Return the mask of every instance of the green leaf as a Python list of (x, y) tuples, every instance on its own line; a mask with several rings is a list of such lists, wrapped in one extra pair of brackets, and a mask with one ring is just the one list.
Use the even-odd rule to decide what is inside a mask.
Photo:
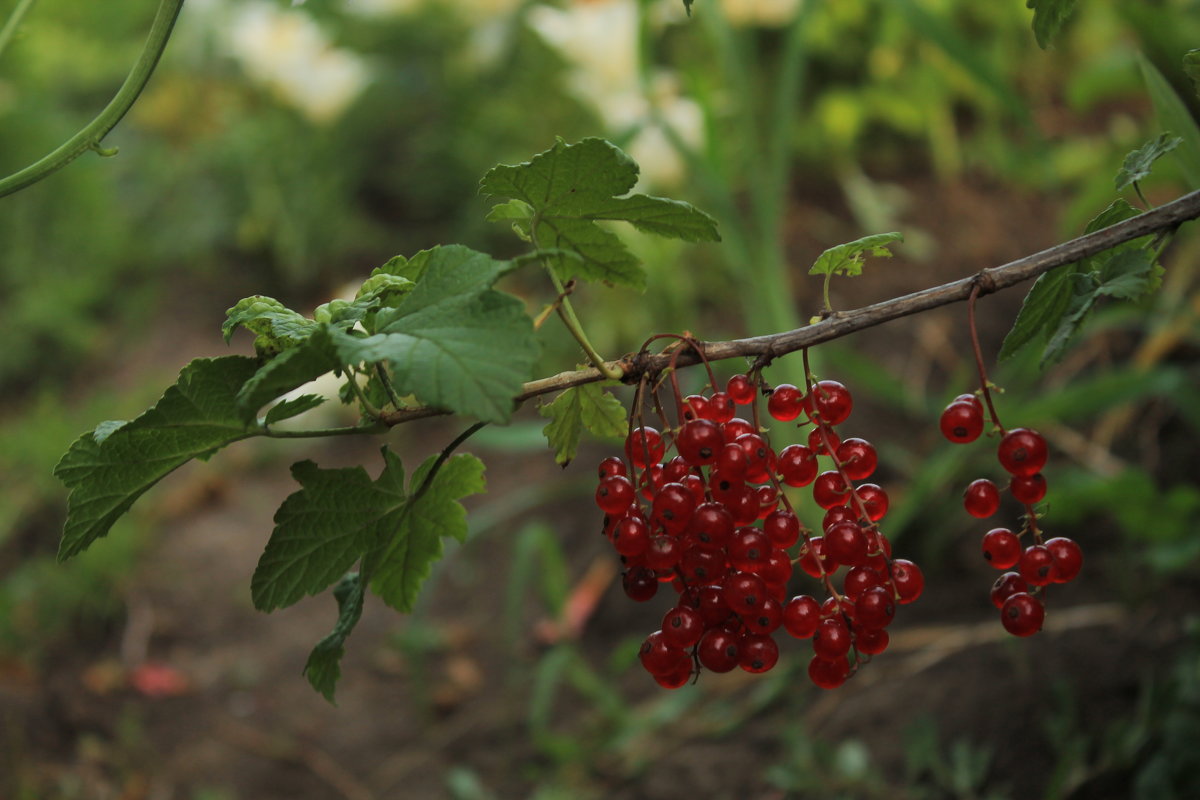
[(256, 351), (262, 356), (272, 356), (297, 344), (309, 336), (317, 328), (317, 323), (288, 308), (273, 298), (257, 295), (244, 298), (226, 312), (227, 318), (222, 327), (222, 334), (227, 343), (231, 340), (233, 333), (238, 326), (244, 327), (256, 334), (255, 345)]
[(539, 248), (574, 251), (579, 259), (554, 258), (551, 263), (564, 279), (578, 274), (581, 278), (643, 289), (646, 276), (636, 258), (614, 233), (595, 224), (603, 220), (626, 221), (645, 232), (694, 242), (719, 240), (715, 220), (687, 203), (639, 194), (621, 198), (635, 186), (639, 170), (637, 164), (617, 147), (602, 139), (590, 138), (569, 146), (560, 139), (552, 148), (519, 165), (499, 165), (488, 172), (481, 182), (481, 193), (491, 197), (507, 197), (522, 204), (508, 202), (494, 208), (489, 220), (515, 220), (528, 233)]
[(1185, 179), (1192, 190), (1200, 189), (1200, 129), (1187, 107), (1166, 79), (1144, 54), (1139, 53), (1140, 67), (1162, 130), (1170, 130), (1183, 139), (1182, 145), (1174, 150), (1173, 155), (1180, 167)]
[(344, 653), (344, 643), (360, 619), (363, 607), (365, 587), (358, 573), (349, 573), (340, 580), (333, 593), (338, 605), (338, 617), (332, 632), (317, 643), (310, 654), (303, 671), (313, 688), (322, 694), (330, 703), (334, 703), (335, 686), (340, 676), (340, 661)]
[(1067, 308), (1059, 320), (1057, 326), (1048, 341), (1039, 363), (1042, 368), (1058, 361), (1064, 354), (1069, 343), (1074, 339), (1096, 300), (1095, 285), (1091, 275), (1087, 273), (1072, 273), (1072, 291)]
[(1095, 290), (1097, 294), (1130, 300), (1136, 299), (1144, 295), (1152, 288), (1154, 260), (1151, 254), (1145, 250), (1140, 249), (1128, 249), (1115, 253), (1105, 261), (1098, 271), (1099, 285)]
[(264, 419), (265, 425), (270, 425), (299, 415), (323, 404), (327, 400), (323, 396), (311, 394), (305, 394), (279, 403), (270, 408)]
[(322, 469), (309, 459), (292, 465), (292, 474), (302, 488), (286, 498), (275, 514), (275, 526), (251, 580), (251, 594), (255, 607), (263, 611), (289, 606), (305, 596), (322, 592), (341, 576), (361, 557), (377, 545), (381, 537), (396, 525), (408, 499), (402, 489), (403, 469), (398, 458), (384, 447), (385, 469), (378, 480), (373, 481), (362, 467)]
[(854, 276), (861, 274), (864, 260), (867, 255), (879, 257), (892, 257), (888, 245), (893, 242), (903, 242), (903, 236), (899, 231), (872, 235), (828, 249), (821, 254), (809, 271), (810, 275), (826, 274)]
[(241, 356), (194, 360), (182, 370), (176, 383), (167, 389), (157, 404), (126, 424), (107, 423), (75, 440), (53, 472), (70, 489), (67, 517), (58, 555), (62, 561), (86, 549), (94, 540), (107, 534), (113, 523), (131, 507), (135, 500), (162, 478), (192, 458), (206, 459), (223, 446), (262, 432), (245, 424), (235, 404), (236, 394), (257, 368), (257, 360)]
[(618, 438), (627, 434), (627, 414), (621, 402), (598, 383), (592, 383), (570, 388), (563, 392), (551, 403), (539, 409), (539, 415), (552, 419), (542, 431), (555, 453), (556, 462), (565, 466), (575, 457), (583, 427), (602, 438)]
[(424, 485), (438, 457), (430, 457), (414, 473), (409, 485), (411, 499), (383, 547), (373, 567), (371, 587), (388, 605), (405, 612), (411, 611), (421, 585), (430, 572), (433, 564), (443, 553), (442, 537), (451, 536), (463, 542), (467, 534), (466, 511), (458, 501), (462, 497), (484, 491), (483, 462), (468, 453), (448, 458)]
[(1066, 20), (1071, 14), (1075, 4), (1075, 0), (1027, 0), (1027, 8), (1033, 9), (1033, 28), (1037, 42), (1042, 49), (1046, 49), (1058, 34)]
[(686, 14), (690, 17), (691, 12), (691, 8), (695, 0), (682, 0), (685, 10)]
[(1200, 97), (1200, 49), (1194, 49), (1186, 52), (1183, 58), (1183, 69), (1185, 73), (1192, 81), (1196, 90), (1197, 96)]
[(1183, 140), (1168, 133), (1163, 133), (1127, 155), (1121, 168), (1118, 172), (1115, 179), (1115, 187), (1117, 191), (1121, 191), (1132, 184), (1141, 181), (1150, 174), (1153, 164), (1157, 159), (1176, 148)]
[(389, 361), (394, 385), (401, 394), (412, 394), (424, 403), (488, 421), (505, 422), (512, 416), (514, 398), (520, 393), (537, 357), (538, 345), (524, 304), (512, 296), (490, 289), (491, 284), (512, 265), (458, 245), (426, 250), (424, 271), (414, 290), (394, 309), (382, 309), (374, 320), (378, 334), (360, 338), (334, 330), (334, 344), (343, 363)]
[(249, 423), (255, 419), (258, 409), (270, 401), (311, 381), (326, 373), (341, 368), (328, 329), (322, 325), (310, 337), (299, 344), (283, 352), (259, 368), (253, 376), (246, 382), (237, 395), (237, 407), (243, 421)]

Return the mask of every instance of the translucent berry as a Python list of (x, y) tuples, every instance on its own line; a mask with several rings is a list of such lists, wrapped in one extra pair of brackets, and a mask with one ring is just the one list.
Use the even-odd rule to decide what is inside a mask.
[(744, 670), (751, 673), (760, 673), (768, 671), (777, 663), (779, 656), (778, 644), (768, 635), (752, 633), (744, 636), (740, 644), (739, 666)]
[(858, 596), (855, 602), (855, 619), (857, 624), (868, 629), (874, 629), (883, 628), (890, 624), (895, 614), (895, 601), (890, 590), (880, 586), (868, 589)]
[(739, 418), (734, 418), (722, 424), (722, 429), (727, 442), (734, 442), (739, 436), (755, 432), (754, 426), (746, 420)]
[(969, 484), (963, 495), (963, 501), (965, 509), (971, 516), (982, 519), (994, 515), (999, 508), (1000, 500), (999, 490), (993, 482), (987, 479), (977, 479)]
[(858, 497), (870, 521), (877, 522), (885, 516), (889, 507), (889, 499), (887, 493), (878, 485), (871, 483), (861, 485), (855, 489), (855, 493)]
[(815, 633), (817, 626), (821, 619), (820, 606), (814, 598), (808, 595), (799, 595), (792, 598), (783, 608), (783, 627), (793, 637), (802, 639), (809, 638)]
[(1074, 579), (1080, 572), (1083, 561), (1083, 554), (1079, 545), (1074, 541), (1065, 537), (1056, 537), (1046, 541), (1044, 545), (1051, 555), (1055, 564), (1054, 577), (1054, 583), (1067, 583)]
[(766, 567), (772, 548), (771, 540), (761, 529), (753, 527), (743, 527), (737, 529), (727, 548), (729, 563), (736, 569), (745, 572), (757, 573)]
[(612, 539), (614, 547), (619, 554), (626, 556), (637, 556), (646, 552), (651, 541), (649, 524), (639, 516), (630, 517), (626, 516), (617, 521), (613, 528), (613, 535)]
[(1038, 599), (1024, 592), (1019, 592), (1007, 597), (1001, 609), (1001, 620), (1004, 627), (1008, 632), (1016, 636), (1023, 637), (1029, 636), (1037, 632), (1041, 629), (1044, 619), (1044, 607)]
[(698, 642), (705, 629), (703, 618), (699, 610), (685, 606), (678, 606), (668, 611), (662, 621), (661, 634), (662, 638), (669, 646), (686, 649), (691, 647)]
[(1017, 565), (1021, 558), (1023, 550), (1018, 536), (1008, 529), (1004, 528), (996, 528), (987, 532), (982, 539), (982, 550), (983, 556), (993, 567), (1003, 570), (1009, 569)]
[(695, 419), (684, 424), (675, 438), (676, 449), (685, 462), (692, 466), (702, 466), (714, 463), (725, 444), (724, 434), (718, 424), (708, 419)]
[(860, 654), (869, 655), (876, 655), (885, 651), (889, 643), (890, 639), (888, 632), (882, 628), (872, 629), (864, 628), (855, 631), (855, 648)]
[(1047, 460), (1048, 452), (1044, 438), (1036, 432), (1025, 428), (1018, 428), (1009, 431), (1001, 440), (998, 449), (998, 459), (1006, 471), (1015, 476), (1030, 476), (1040, 472)]
[(845, 656), (832, 660), (828, 660), (815, 656), (808, 665), (808, 673), (810, 680), (815, 686), (825, 689), (834, 689), (840, 687), (845, 681), (849, 674), (849, 662)]
[(730, 421), (734, 418), (736, 412), (734, 403), (726, 393), (722, 392), (716, 392), (708, 398), (708, 405), (706, 409), (706, 418), (718, 423), (726, 423)]
[(810, 403), (816, 415), (827, 425), (838, 425), (845, 421), (850, 415), (853, 405), (852, 397), (848, 389), (839, 382), (831, 380), (824, 380), (818, 382), (813, 388), (810, 395), (811, 399)]
[(653, 427), (645, 426), (634, 430), (626, 437), (625, 448), (626, 457), (633, 465), (639, 468), (645, 468), (661, 461), (665, 448), (660, 433)]
[(652, 676), (659, 686), (668, 689), (677, 689), (687, 684), (691, 679), (693, 675), (693, 666), (690, 659), (685, 659), (673, 670), (669, 672), (661, 674), (653, 674)]
[(664, 533), (651, 537), (649, 545), (644, 553), (644, 565), (653, 570), (666, 572), (671, 571), (679, 564), (684, 548), (676, 537)]
[(963, 401), (954, 401), (944, 409), (940, 419), (940, 428), (945, 438), (954, 443), (968, 443), (978, 438), (983, 431), (984, 421), (982, 409), (977, 399), (973, 402)]
[(743, 615), (742, 619), (747, 629), (752, 633), (769, 634), (775, 631), (782, 623), (783, 604), (772, 596), (767, 596), (759, 609), (751, 614)]
[(766, 565), (761, 568), (758, 573), (770, 587), (786, 588), (787, 583), (793, 573), (794, 569), (791, 558), (785, 550), (775, 547), (769, 555)]
[(1010, 571), (1000, 575), (994, 583), (990, 593), (990, 598), (993, 605), (998, 609), (1002, 608), (1006, 600), (1012, 595), (1028, 591), (1028, 585), (1019, 573)]
[(701, 548), (718, 550), (724, 548), (732, 536), (735, 527), (733, 517), (723, 504), (714, 502), (703, 504), (697, 507), (690, 522), (690, 530), (696, 542)]
[(656, 675), (669, 673), (675, 670), (681, 662), (687, 659), (688, 655), (682, 648), (670, 646), (664, 639), (661, 631), (655, 631), (644, 641), (639, 653), (640, 660), (644, 668), (649, 672)]
[(877, 454), (873, 445), (861, 438), (847, 438), (836, 447), (836, 458), (850, 480), (864, 480), (873, 474), (877, 465)]
[(747, 471), (748, 459), (744, 450), (734, 442), (724, 444), (717, 458), (715, 469), (732, 480), (744, 480)]
[(826, 660), (833, 660), (844, 655), (848, 652), (852, 642), (850, 631), (845, 621), (838, 616), (821, 620), (812, 638), (814, 653), (819, 657)]
[(841, 475), (836, 470), (829, 470), (818, 475), (813, 484), (813, 496), (815, 501), (821, 508), (826, 509), (846, 504), (849, 498), (848, 489)]
[(735, 572), (725, 578), (722, 584), (723, 599), (730, 610), (742, 616), (752, 614), (762, 607), (768, 595), (765, 583), (758, 575), (745, 572)]
[(740, 654), (739, 636), (721, 628), (715, 628), (707, 631), (702, 637), (696, 649), (696, 655), (702, 666), (714, 672), (721, 673), (728, 672), (738, 666)]
[(702, 418), (707, 419), (708, 417), (709, 399), (701, 395), (689, 395), (682, 401), (682, 416), (683, 420), (688, 421)]
[(785, 383), (776, 387), (769, 397), (767, 406), (769, 414), (776, 420), (788, 422), (797, 418), (803, 410), (802, 402), (803, 398), (803, 391), (792, 384)]
[[(837, 450), (840, 445), (840, 437), (833, 429), (825, 425), (819, 425), (808, 433), (807, 441), (808, 447), (815, 453), (819, 455), (829, 455)], [(825, 446), (828, 439), (829, 447)]]
[(739, 374), (731, 377), (728, 381), (726, 387), (726, 393), (733, 402), (738, 405), (748, 405), (753, 402), (756, 392), (753, 382), (744, 374)]
[(1030, 545), (1019, 558), (1018, 569), (1022, 577), (1030, 584), (1034, 586), (1046, 586), (1054, 581), (1056, 572), (1055, 561), (1049, 550), (1043, 545)]
[(643, 567), (637, 567), (629, 570), (622, 576), (622, 586), (625, 593), (629, 598), (637, 602), (646, 602), (654, 597), (658, 588), (658, 580), (653, 570)]
[(827, 531), (835, 525), (841, 522), (858, 522), (858, 514), (856, 510), (852, 509), (848, 506), (836, 506), (827, 510), (823, 518), (822, 525), (822, 530)]
[(689, 488), (679, 483), (666, 483), (655, 495), (652, 506), (651, 519), (654, 523), (661, 525), (667, 532), (678, 535), (685, 530), (696, 508), (695, 497)]
[(784, 448), (777, 456), (777, 469), (782, 482), (789, 486), (796, 487), (806, 486), (814, 480), (819, 470), (819, 466), (816, 455), (809, 447), (793, 444)]
[(853, 601), (867, 589), (883, 585), (884, 579), (874, 570), (864, 566), (857, 566), (850, 569), (843, 578), (843, 593)]
[(633, 504), (635, 497), (633, 485), (626, 477), (619, 475), (611, 475), (601, 480), (596, 491), (595, 500), (600, 509), (607, 514), (614, 515), (620, 515)]
[(774, 510), (763, 521), (763, 530), (768, 536), (774, 546), (780, 548), (790, 548), (799, 540), (800, 532), (800, 523), (794, 512), (784, 510)]
[(843, 522), (834, 526), (827, 531), (824, 538), (826, 554), (832, 562), (849, 566), (856, 566), (864, 563), (867, 556), (867, 542), (862, 529), (856, 522)]
[(602, 460), (598, 467), (598, 478), (601, 479), (614, 475), (627, 476), (627, 469), (625, 464), (619, 457), (611, 456)]
[(892, 581), (900, 604), (907, 604), (915, 601), (921, 595), (924, 585), (924, 575), (916, 564), (906, 559), (893, 559), (890, 569)]
[(1047, 490), (1047, 482), (1043, 475), (1039, 472), (1032, 475), (1013, 476), (1009, 486), (1010, 492), (1017, 501), (1027, 505), (1031, 505), (1039, 502), (1045, 497)]

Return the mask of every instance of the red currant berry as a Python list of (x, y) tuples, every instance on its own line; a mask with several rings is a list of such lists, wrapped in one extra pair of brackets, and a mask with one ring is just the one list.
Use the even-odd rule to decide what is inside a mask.
[(645, 567), (635, 567), (625, 572), (622, 579), (623, 590), (628, 597), (637, 602), (646, 602), (654, 597), (658, 588), (658, 581), (654, 571)]
[(794, 444), (786, 446), (777, 456), (777, 469), (782, 480), (786, 485), (794, 487), (803, 487), (812, 482), (817, 475), (819, 467), (816, 455), (809, 447)]
[(835, 569), (825, 552), (823, 537), (811, 537), (801, 550), (801, 556), (798, 563), (805, 572), (815, 578), (819, 578)]
[(702, 637), (696, 649), (696, 655), (702, 666), (714, 672), (721, 673), (728, 672), (738, 666), (740, 655), (740, 637), (736, 634), (721, 628), (715, 628), (707, 631)]
[(625, 463), (618, 457), (614, 456), (610, 456), (601, 461), (598, 468), (598, 478), (601, 479), (614, 475), (627, 476), (627, 469)]
[(688, 461), (681, 456), (676, 456), (663, 465), (662, 472), (663, 483), (677, 482), (681, 482), (683, 478), (690, 474), (692, 468)]
[(827, 425), (833, 426), (843, 423), (849, 416), (853, 406), (852, 396), (847, 388), (839, 382), (831, 380), (824, 380), (819, 382), (813, 387), (810, 397), (816, 416)]
[(852, 641), (849, 629), (845, 621), (837, 616), (821, 620), (812, 638), (814, 653), (819, 657), (826, 660), (833, 660), (845, 655), (849, 651)]
[(1002, 608), (1006, 600), (1011, 596), (1018, 593), (1028, 592), (1028, 585), (1018, 572), (1004, 572), (994, 583), (990, 593), (990, 598), (993, 605), (998, 609)]
[(697, 395), (693, 394), (685, 397), (681, 405), (681, 416), (683, 420), (688, 421), (702, 418), (707, 419), (709, 400), (702, 395)]
[(665, 448), (660, 433), (653, 427), (646, 426), (634, 429), (627, 437), (625, 444), (625, 451), (627, 459), (635, 466), (643, 469), (661, 461)]
[(889, 498), (885, 491), (876, 484), (869, 483), (860, 485), (855, 491), (870, 521), (877, 522), (885, 516), (889, 507)]
[(1054, 582), (1056, 570), (1054, 557), (1044, 545), (1030, 545), (1022, 554), (1018, 563), (1018, 569), (1022, 577), (1030, 584), (1034, 586), (1045, 586)]
[(639, 653), (640, 660), (644, 668), (652, 674), (658, 675), (672, 672), (679, 666), (680, 662), (687, 660), (687, 654), (682, 648), (670, 646), (664, 639), (662, 631), (655, 631), (644, 641)]
[(827, 531), (836, 524), (843, 522), (852, 522), (857, 524), (858, 520), (858, 515), (856, 511), (847, 506), (836, 506), (827, 510), (823, 518), (822, 527), (822, 531)]
[(669, 689), (676, 689), (685, 685), (691, 680), (693, 673), (693, 666), (690, 659), (684, 659), (675, 670), (664, 674), (654, 674), (652, 676), (659, 686)]
[(998, 449), (998, 459), (1005, 470), (1016, 476), (1030, 476), (1039, 472), (1047, 461), (1048, 451), (1044, 438), (1036, 432), (1025, 428), (1018, 428), (1009, 431), (1001, 440)]
[(830, 690), (840, 687), (845, 681), (849, 674), (849, 666), (848, 659), (844, 656), (831, 661), (815, 656), (808, 665), (808, 674), (811, 682), (817, 687)]
[(743, 616), (743, 620), (748, 630), (754, 633), (763, 634), (770, 634), (782, 624), (783, 610), (782, 604), (772, 596), (768, 596), (761, 607), (757, 611)]
[(768, 671), (778, 662), (779, 652), (777, 644), (769, 635), (759, 634), (748, 634), (741, 640), (740, 647), (739, 666), (744, 670), (751, 673), (760, 673)]
[(712, 502), (699, 505), (693, 514), (690, 526), (690, 530), (698, 546), (704, 549), (720, 550), (725, 547), (732, 536), (735, 527), (733, 517), (723, 504)]
[(826, 509), (847, 504), (849, 497), (849, 491), (840, 473), (834, 470), (829, 470), (818, 475), (813, 484), (813, 496), (815, 501), (821, 508)]
[(758, 611), (762, 606), (768, 595), (765, 583), (758, 575), (746, 572), (735, 572), (726, 577), (722, 584), (723, 598), (728, 608), (742, 616), (750, 615)]
[(661, 634), (662, 639), (667, 645), (683, 649), (690, 648), (698, 642), (705, 629), (703, 618), (699, 610), (686, 606), (677, 606), (667, 612), (662, 621)]
[(862, 655), (876, 655), (885, 651), (889, 643), (890, 639), (888, 632), (881, 628), (874, 629), (864, 628), (855, 631), (855, 648)]
[(679, 568), (688, 583), (698, 583), (703, 584), (718, 580), (726, 572), (726, 565), (724, 556), (716, 552), (692, 546), (686, 549), (680, 561)]
[(693, 515), (696, 507), (695, 497), (690, 489), (679, 483), (666, 483), (655, 496), (652, 505), (651, 518), (654, 523), (661, 525), (669, 533), (677, 535), (685, 530)]
[(906, 559), (893, 559), (890, 568), (892, 583), (897, 595), (898, 603), (907, 604), (915, 601), (921, 595), (924, 585), (924, 575), (916, 564)]
[(1039, 472), (1032, 475), (1013, 476), (1010, 481), (1009, 488), (1011, 493), (1016, 500), (1024, 504), (1029, 505), (1039, 502), (1045, 497), (1047, 490), (1047, 482), (1043, 475)]
[(624, 517), (617, 522), (613, 529), (613, 545), (617, 552), (624, 556), (637, 556), (646, 552), (650, 544), (650, 529), (647, 523), (639, 516), (634, 517)]
[(759, 519), (764, 519), (778, 508), (779, 504), (779, 493), (774, 486), (768, 485), (758, 487), (755, 491), (755, 495), (759, 505), (759, 511), (758, 515)]
[[(808, 448), (818, 455), (828, 455), (835, 453), (841, 441), (836, 431), (827, 426), (819, 425), (809, 432), (807, 439)], [(825, 446), (828, 439), (829, 447)]]
[(629, 479), (620, 475), (611, 475), (601, 480), (596, 491), (595, 500), (600, 509), (613, 516), (622, 514), (634, 503), (635, 495), (633, 486)]
[(726, 387), (726, 393), (735, 404), (740, 405), (750, 405), (754, 400), (756, 392), (755, 386), (748, 376), (742, 374), (738, 374), (731, 377), (728, 381)]
[(855, 617), (856, 623), (867, 629), (877, 629), (886, 627), (894, 618), (896, 606), (893, 596), (890, 590), (881, 586), (877, 586), (866, 590), (860, 594), (855, 602)]
[(684, 424), (675, 439), (675, 445), (679, 454), (688, 465), (695, 466), (702, 466), (714, 463), (725, 444), (724, 435), (719, 425), (708, 419), (695, 419)]
[(873, 474), (877, 466), (877, 454), (874, 447), (864, 439), (858, 438), (848, 438), (840, 443), (836, 449), (836, 458), (849, 480), (864, 480)]
[(1053, 573), (1055, 583), (1067, 583), (1076, 578), (1082, 568), (1083, 558), (1082, 548), (1074, 541), (1065, 537), (1056, 537), (1046, 541), (1045, 546), (1053, 558), (1055, 566)]
[(735, 442), (745, 451), (747, 458), (746, 480), (757, 483), (764, 481), (770, 476), (768, 470), (772, 469), (776, 460), (775, 455), (763, 437), (754, 433), (738, 436)]
[(1001, 620), (1004, 627), (1008, 632), (1016, 636), (1025, 637), (1032, 635), (1041, 629), (1044, 619), (1044, 607), (1038, 599), (1024, 592), (1020, 592), (1007, 597), (1001, 609)]
[(706, 410), (706, 418), (718, 423), (726, 423), (733, 420), (736, 412), (734, 403), (726, 393), (722, 392), (716, 392), (708, 398), (708, 404)]
[(987, 532), (982, 539), (982, 549), (983, 557), (996, 569), (1006, 570), (1012, 568), (1020, 561), (1022, 554), (1022, 547), (1018, 536), (1008, 529), (1004, 528), (996, 528)]
[(800, 523), (794, 512), (786, 510), (774, 510), (763, 519), (763, 529), (775, 547), (787, 549), (791, 547), (799, 540), (800, 532)]
[(983, 431), (984, 421), (982, 409), (979, 403), (976, 399), (975, 402), (959, 401), (952, 402), (944, 410), (940, 419), (940, 428), (945, 438), (954, 443), (968, 443), (978, 438)]
[(825, 550), (830, 561), (849, 566), (856, 566), (864, 563), (867, 556), (867, 542), (861, 527), (855, 522), (842, 522), (830, 528), (824, 536)]
[(788, 422), (797, 418), (802, 411), (803, 391), (791, 384), (784, 384), (775, 387), (768, 400), (768, 412), (774, 419), (784, 422)]
[(737, 444), (732, 441), (724, 444), (717, 458), (715, 469), (730, 479), (739, 481), (744, 480), (747, 471), (748, 459), (745, 451)]
[(722, 424), (722, 428), (726, 442), (734, 442), (739, 437), (743, 435), (756, 432), (754, 426), (747, 421), (740, 418), (736, 418)]
[(711, 628), (719, 625), (728, 619), (732, 613), (724, 599), (723, 586), (716, 584), (711, 584), (700, 587), (696, 592), (695, 603), (703, 618), (706, 628)]
[(776, 587), (785, 588), (794, 570), (791, 559), (785, 550), (776, 547), (773, 548), (766, 564), (758, 573), (770, 587)]
[(736, 524), (742, 526), (749, 525), (758, 519), (760, 508), (757, 492), (751, 487), (742, 485), (741, 490), (726, 502), (729, 509), (734, 518)]
[(661, 572), (673, 571), (680, 561), (684, 549), (677, 538), (664, 534), (652, 536), (649, 545), (644, 554), (644, 562), (646, 567)]
[(987, 479), (977, 479), (968, 485), (963, 497), (964, 507), (971, 516), (982, 519), (992, 516), (999, 509), (1000, 499), (999, 490), (993, 482)]
[(843, 578), (843, 592), (850, 600), (855, 600), (866, 590), (875, 587), (882, 586), (884, 581), (880, 574), (874, 570), (863, 566), (857, 566), (850, 569)]
[(736, 569), (746, 572), (758, 573), (767, 566), (772, 548), (771, 540), (761, 529), (750, 527), (742, 527), (737, 530), (727, 549), (729, 562)]
[(808, 595), (798, 595), (790, 600), (783, 608), (783, 627), (793, 637), (802, 639), (809, 638), (814, 634), (821, 618), (820, 606), (814, 598)]

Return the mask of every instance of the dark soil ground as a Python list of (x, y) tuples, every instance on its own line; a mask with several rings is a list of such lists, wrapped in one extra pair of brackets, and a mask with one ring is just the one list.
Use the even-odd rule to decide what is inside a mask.
[[(1105, 730), (1129, 730), (1150, 679), (1164, 680), (1184, 642), (1184, 616), (1198, 601), (1196, 586), (1164, 584), (1140, 603), (1103, 582), (1113, 573), (1099, 567), (1058, 595), (1042, 634), (1020, 642), (1005, 636), (985, 596), (994, 574), (977, 562), (975, 538), (939, 558), (924, 598), (898, 615), (891, 648), (835, 693), (813, 689), (804, 675), (808, 647), (785, 640), (780, 666), (767, 677), (705, 674), (698, 685), (664, 696), (630, 661), (631, 649), (654, 626), (665, 605), (635, 606), (621, 595), (590, 498), (591, 465), (606, 452), (593, 447), (564, 473), (544, 454), (472, 448), (488, 463), (489, 494), (472, 507), (485, 524), (463, 547), (452, 545), (416, 615), (406, 619), (371, 601), (349, 645), (335, 708), (312, 691), (300, 673), (309, 650), (333, 625), (334, 604), (326, 594), (267, 616), (253, 610), (248, 582), (280, 501), (294, 489), (285, 464), (308, 457), (327, 467), (363, 463), (377, 471), (379, 442), (319, 443), (249, 454), (235, 451), (183, 470), (146, 498), (141, 514), (154, 533), (145, 554), (124, 587), (124, 610), (105, 626), (81, 625), (47, 647), (34, 666), (16, 658), (0, 662), (0, 799), (242, 800), (410, 798), (719, 798), (1128, 797), (1133, 773), (1103, 745)], [(842, 304), (859, 305), (1003, 262), (1054, 241), (1033, 202), (1000, 221), (983, 187), (963, 186), (915, 216), (937, 240), (954, 243), (949, 229), (971, 225), (976, 232), (959, 253), (947, 248), (934, 264), (887, 272)], [(577, 634), (553, 635), (535, 571), (528, 587), (513, 588), (513, 551), (526, 522), (537, 519), (555, 532), (572, 586), (588, 580), (606, 588)], [(862, 335), (857, 346), (920, 375), (939, 373), (944, 350), (961, 346), (961, 307)], [(440, 424), (394, 433), (389, 442), (411, 463), (457, 432)], [(984, 335), (997, 342), (1019, 299), (997, 297)], [(891, 418), (887, 409), (865, 407), (862, 436), (885, 439)], [(215, 347), (190, 338), (149, 358), (182, 360)], [(554, 663), (566, 664), (563, 685), (551, 694), (548, 675)], [(39, 534), (51, 548), (58, 532), (49, 527)], [(505, 607), (515, 590), (517, 618)]]

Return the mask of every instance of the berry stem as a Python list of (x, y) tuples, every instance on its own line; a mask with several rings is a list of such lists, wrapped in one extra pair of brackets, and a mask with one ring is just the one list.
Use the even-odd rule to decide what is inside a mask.
[[(615, 380), (624, 377), (624, 371), (621, 367), (609, 365), (599, 354), (589, 340), (574, 310), (569, 297), (571, 290), (564, 284), (555, 271), (545, 260), (539, 261), (545, 269), (557, 294), (555, 309), (568, 331), (581, 347), (594, 367), (599, 371), (604, 378)], [(535, 236), (532, 242), (535, 248), (540, 249)], [(530, 230), (536, 230), (537, 221), (535, 218)]]
[(968, 298), (968, 325), (975, 359), (980, 379), (981, 391), (992, 422), (1002, 435), (1006, 433), (993, 404), (990, 389), (990, 382), (988, 378), (977, 331), (975, 319), (975, 304), (980, 292), (981, 286), (977, 281)]

